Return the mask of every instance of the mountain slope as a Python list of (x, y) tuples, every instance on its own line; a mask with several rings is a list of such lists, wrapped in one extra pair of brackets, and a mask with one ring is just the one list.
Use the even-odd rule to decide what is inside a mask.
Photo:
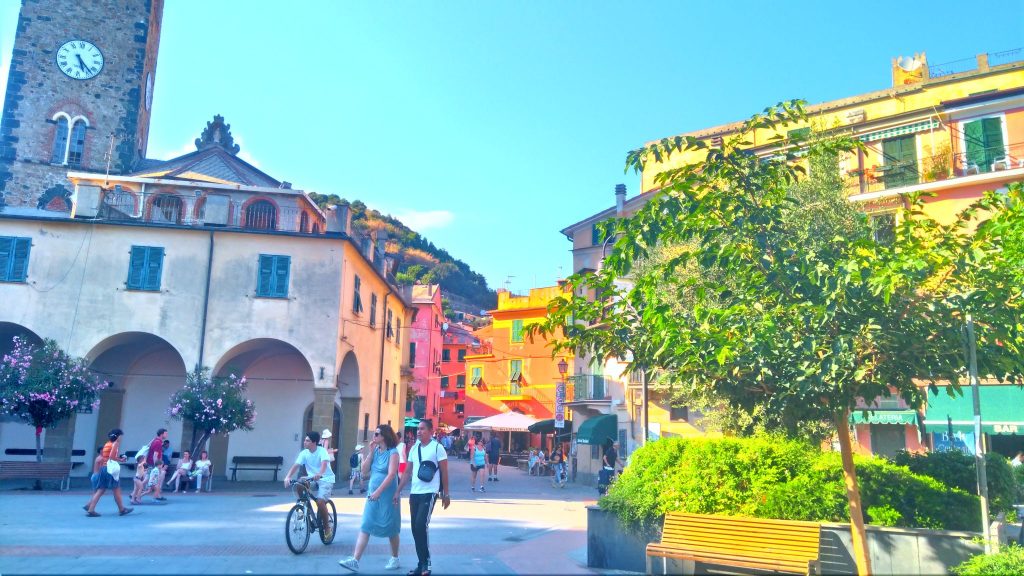
[(309, 193), (309, 197), (323, 210), (330, 205), (348, 205), (352, 214), (352, 227), (354, 231), (363, 234), (383, 229), (389, 235), (385, 251), (395, 259), (396, 264), (394, 269), (396, 280), (399, 284), (440, 284), (455, 310), (477, 314), (481, 311), (495, 308), (497, 300), (495, 291), (489, 288), (485, 278), (471, 269), (467, 264), (453, 257), (445, 250), (438, 247), (418, 233), (410, 229), (397, 219), (369, 208), (359, 200), (350, 202), (334, 194), (328, 195)]

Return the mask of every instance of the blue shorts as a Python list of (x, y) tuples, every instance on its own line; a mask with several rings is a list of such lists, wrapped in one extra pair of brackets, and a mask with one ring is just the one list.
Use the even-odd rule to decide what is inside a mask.
[(97, 473), (95, 473), (90, 477), (91, 485), (94, 491), (102, 489), (113, 489), (119, 487), (119, 483), (103, 468)]

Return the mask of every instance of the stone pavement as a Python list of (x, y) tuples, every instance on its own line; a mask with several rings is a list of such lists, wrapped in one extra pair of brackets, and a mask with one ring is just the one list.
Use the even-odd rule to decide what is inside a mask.
[[(336, 486), (334, 501), (338, 509), (338, 534), (332, 546), (325, 546), (313, 535), (306, 551), (297, 557), (288, 550), (284, 537), (285, 515), (295, 499), (280, 483), (215, 481), (213, 493), (168, 494), (168, 503), (156, 504), (149, 498), (129, 516), (119, 517), (111, 495), (106, 493), (97, 508), (101, 518), (87, 518), (81, 508), (88, 498), (88, 489), (79, 478), (69, 492), (25, 490), (9, 482), (0, 486), (0, 574), (348, 574), (336, 561), (351, 554), (361, 517), (363, 496), (347, 496), (347, 483)], [(586, 505), (595, 502), (596, 490), (584, 486), (552, 487), (549, 478), (530, 477), (516, 469), (501, 467), (499, 482), (484, 482), (487, 493), (470, 493), (467, 462), (452, 461), (452, 503), (448, 510), (436, 507), (430, 527), (433, 566), (435, 574), (577, 574), (610, 573), (586, 568)], [(402, 499), (401, 570), (386, 572), (382, 569), (389, 555), (387, 540), (372, 538), (361, 563), (362, 573), (404, 574), (417, 563), (408, 520), (408, 503)]]

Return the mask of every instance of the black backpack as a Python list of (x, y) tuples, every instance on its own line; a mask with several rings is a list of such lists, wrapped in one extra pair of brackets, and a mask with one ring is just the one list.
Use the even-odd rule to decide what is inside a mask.
[(352, 468), (356, 468), (359, 464), (358, 452), (354, 452), (350, 457), (349, 462), (350, 467)]

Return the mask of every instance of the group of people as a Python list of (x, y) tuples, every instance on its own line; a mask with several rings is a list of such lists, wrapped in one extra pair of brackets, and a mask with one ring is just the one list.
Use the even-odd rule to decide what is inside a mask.
[(540, 476), (542, 472), (542, 466), (549, 466), (553, 473), (552, 485), (556, 487), (564, 487), (568, 480), (568, 474), (565, 454), (561, 445), (556, 445), (549, 455), (545, 455), (543, 448), (535, 449), (530, 450), (528, 464), (528, 471), (529, 475), (536, 475)]
[[(427, 530), (435, 504), (439, 498), (445, 510), (450, 505), (447, 451), (433, 436), (433, 423), (428, 420), (420, 420), (414, 442), (411, 432), (402, 443), (390, 425), (382, 424), (375, 429), (372, 440), (360, 449), (361, 458), (357, 458), (359, 479), (368, 478), (367, 493), (360, 529), (352, 555), (338, 561), (342, 567), (357, 573), (370, 536), (389, 538), (391, 555), (384, 568), (390, 570), (400, 568), (399, 545), (401, 521), (400, 495), (406, 486), (410, 486), (409, 509), (413, 537), (417, 554), (417, 566), (407, 573), (411, 576), (429, 576), (432, 571)], [(301, 469), (317, 484), (314, 492), (320, 518), (325, 517), (327, 500), (331, 497), (336, 477), (330, 466), (330, 456), (324, 446), (320, 445), (321, 435), (311, 430), (304, 439), (304, 447), (285, 476), (284, 485), (290, 487), (292, 475)], [(349, 483), (352, 490), (354, 473)]]
[[(127, 456), (121, 453), (122, 429), (114, 428), (108, 434), (108, 440), (100, 450), (94, 461), (90, 480), (93, 491), (91, 499), (83, 508), (89, 517), (101, 516), (95, 509), (100, 499), (107, 490), (111, 490), (120, 515), (130, 514), (134, 509), (123, 504), (120, 482), (121, 464), (127, 463)], [(130, 504), (142, 504), (142, 497), (151, 493), (156, 501), (167, 501), (162, 493), (165, 477), (171, 466), (171, 452), (166, 429), (161, 427), (152, 441), (135, 454), (134, 488), (130, 496)], [(210, 476), (211, 464), (207, 452), (202, 450), (199, 459), (193, 461), (189, 452), (184, 451), (167, 485), (175, 484), (177, 493), (184, 484), (186, 493), (190, 483), (195, 480), (196, 492), (200, 490), (203, 480)]]

